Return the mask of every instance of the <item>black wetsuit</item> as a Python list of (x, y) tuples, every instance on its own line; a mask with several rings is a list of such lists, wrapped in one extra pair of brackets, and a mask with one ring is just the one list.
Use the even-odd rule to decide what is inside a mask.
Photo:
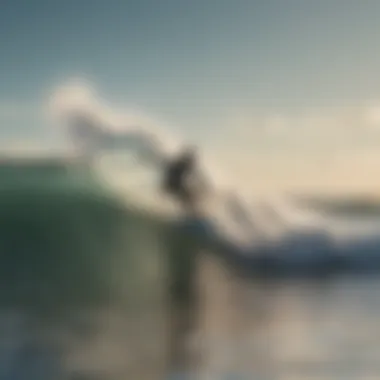
[(172, 195), (176, 197), (187, 206), (189, 206), (192, 204), (194, 193), (193, 195), (191, 191), (186, 185), (186, 177), (194, 170), (195, 164), (195, 158), (191, 155), (185, 154), (178, 159), (169, 163), (168, 164), (165, 174), (163, 186), (165, 191)]

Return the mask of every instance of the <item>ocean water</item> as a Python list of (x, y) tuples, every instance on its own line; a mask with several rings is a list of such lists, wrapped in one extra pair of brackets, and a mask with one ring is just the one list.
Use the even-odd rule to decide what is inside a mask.
[(128, 212), (117, 197), (97, 182), (88, 169), (71, 165), (68, 170), (65, 164), (48, 162), (26, 163), (22, 162), (2, 168), (0, 175), (0, 225), (1, 288), (0, 293), (0, 379), (37, 379), (132, 378), (151, 379), (163, 372), (165, 344), (161, 347), (167, 319), (164, 315), (165, 296), (161, 259), (158, 255), (160, 226), (152, 226), (148, 219), (137, 217), (132, 211)]
[(49, 161), (3, 165), (0, 171), (0, 379), (8, 380), (81, 379), (95, 380), (138, 379), (142, 380), (180, 378), (187, 375), (194, 379), (376, 379), (380, 373), (380, 329), (377, 322), (380, 312), (380, 280), (375, 276), (352, 277), (344, 275), (310, 279), (272, 279), (243, 277), (237, 268), (231, 268), (213, 252), (204, 251), (198, 242), (153, 213), (138, 211), (108, 183), (101, 182), (87, 166)]

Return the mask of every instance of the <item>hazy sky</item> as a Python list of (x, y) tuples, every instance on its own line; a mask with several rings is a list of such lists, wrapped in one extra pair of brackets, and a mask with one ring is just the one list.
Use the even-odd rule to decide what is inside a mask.
[(298, 151), (298, 157), (313, 157), (329, 167), (327, 156), (335, 162), (350, 151), (374, 157), (380, 145), (380, 135), (373, 126), (380, 124), (380, 112), (377, 105), (380, 98), (380, 51), (378, 44), (380, 33), (380, 0), (175, 0), (2, 0), (0, 4), (0, 120), (4, 138), (47, 138), (49, 132), (37, 116), (38, 105), (46, 98), (51, 89), (72, 77), (84, 77), (92, 81), (109, 100), (139, 108), (192, 138), (214, 143), (221, 150), (229, 148), (230, 152), (239, 152), (240, 161), (245, 161), (248, 153), (265, 157), (267, 164), (283, 156), (288, 159)]

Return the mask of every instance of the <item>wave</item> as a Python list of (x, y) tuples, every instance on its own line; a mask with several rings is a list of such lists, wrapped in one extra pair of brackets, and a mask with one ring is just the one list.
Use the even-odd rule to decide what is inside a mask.
[[(344, 249), (332, 244), (324, 230), (317, 233), (314, 222), (310, 224), (313, 228), (295, 232), (288, 226), (305, 225), (306, 216), (288, 223), (286, 233), (276, 240), (273, 236), (250, 247), (248, 251), (227, 234), (210, 230), (213, 224), (211, 219), (198, 220), (186, 218), (151, 209), (149, 204), (123, 191), (123, 187), (103, 176), (103, 169), (89, 167), (77, 161), (57, 160), (51, 158), (42, 160), (10, 160), (8, 165), (3, 162), (0, 169), (0, 326), (12, 326), (2, 329), (0, 339), (8, 359), (0, 360), (0, 377), (5, 378), (29, 379), (36, 370), (35, 359), (47, 363), (44, 374), (35, 375), (40, 379), (56, 377), (48, 374), (47, 369), (51, 367), (51, 354), (57, 346), (70, 354), (69, 359), (55, 361), (55, 371), (70, 371), (75, 374), (87, 372), (88, 379), (96, 372), (105, 378), (112, 378), (112, 371), (123, 373), (135, 370), (138, 378), (155, 378), (165, 360), (164, 340), (168, 293), (177, 299), (187, 296), (187, 283), (195, 270), (196, 261), (200, 253), (212, 254), (226, 269), (251, 276), (288, 275), (319, 273), (337, 273), (337, 269), (353, 273), (380, 269), (379, 240), (364, 237), (343, 245)], [(148, 367), (137, 360), (125, 364), (125, 351), (138, 359), (148, 354), (158, 360)], [(285, 207), (278, 200), (271, 203), (273, 213), (286, 219), (293, 207)], [(255, 220), (263, 225), (261, 215), (269, 212), (263, 205), (261, 214), (253, 205)], [(100, 349), (106, 345), (114, 354), (112, 360)], [(267, 215), (267, 220), (275, 220), (274, 216)], [(20, 347), (14, 343), (21, 339)], [(339, 256), (343, 251), (346, 257)]]
[[(119, 286), (117, 277), (122, 275), (124, 280), (138, 279), (134, 261), (143, 252), (149, 252), (153, 246), (143, 249), (149, 242), (149, 236), (157, 235), (164, 228), (164, 224), (127, 208), (120, 198), (96, 179), (88, 168), (50, 160), (32, 164), (30, 160), (24, 163), (11, 164), (7, 167), (3, 163), (0, 173), (0, 255), (1, 259), (0, 272), (1, 289), (0, 294), (0, 302), (12, 304), (22, 303), (35, 307), (45, 304), (44, 299), (58, 312), (68, 304), (90, 304), (109, 301), (109, 294), (115, 294)], [(117, 276), (121, 264), (126, 271)]]

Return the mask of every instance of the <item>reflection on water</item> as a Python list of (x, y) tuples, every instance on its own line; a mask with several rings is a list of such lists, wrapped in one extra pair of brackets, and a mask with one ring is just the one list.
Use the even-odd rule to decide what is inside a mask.
[(204, 297), (210, 300), (204, 303), (208, 324), (204, 323), (204, 337), (208, 342), (213, 360), (208, 361), (210, 373), (232, 373), (245, 375), (247, 379), (257, 378), (274, 379), (349, 379), (377, 378), (380, 371), (380, 329), (377, 324), (380, 313), (380, 278), (353, 278), (343, 277), (320, 281), (256, 281), (231, 278), (224, 269), (213, 264), (209, 266), (208, 280), (215, 283), (214, 290)]

